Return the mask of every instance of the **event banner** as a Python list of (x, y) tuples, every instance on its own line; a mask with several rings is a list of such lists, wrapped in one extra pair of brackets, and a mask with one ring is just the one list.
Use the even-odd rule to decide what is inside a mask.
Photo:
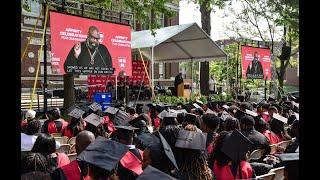
[(118, 75), (122, 70), (128, 76), (132, 76), (131, 44), (131, 28), (128, 26), (111, 23), (59, 13), (51, 11), (50, 14), (51, 49), (52, 53), (52, 58), (51, 62), (52, 66), (52, 73), (55, 74), (60, 75), (68, 73), (81, 74), (99, 74)]
[(271, 66), (270, 49), (263, 48), (259, 48), (246, 46), (242, 46), (241, 48), (242, 60), (242, 78), (247, 79), (267, 79), (267, 80), (271, 78)]

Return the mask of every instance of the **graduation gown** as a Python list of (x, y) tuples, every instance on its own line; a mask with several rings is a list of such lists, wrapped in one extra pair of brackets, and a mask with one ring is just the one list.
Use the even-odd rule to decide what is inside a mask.
[(143, 171), (142, 169), (142, 165), (143, 151), (140, 150), (135, 148), (136, 149), (131, 149), (124, 155), (120, 161), (118, 168), (117, 174), (120, 180), (133, 180), (137, 178)]
[[(213, 169), (213, 173), (216, 178), (216, 180), (229, 180), (240, 179), (239, 169), (238, 171), (237, 169), (237, 173), (235, 178), (233, 174), (229, 165), (226, 165), (222, 167), (218, 166), (218, 163), (215, 159)], [(240, 163), (241, 175), (241, 179), (249, 179), (253, 177), (253, 170), (251, 166), (248, 162), (244, 161), (241, 161)]]
[(247, 78), (259, 79), (263, 79), (264, 78), (263, 69), (263, 68), (260, 61), (256, 60), (253, 60), (248, 66), (247, 68), (246, 75)]
[(269, 154), (271, 150), (270, 146), (270, 142), (269, 142), (268, 138), (261, 133), (252, 128), (250, 129), (246, 129), (241, 131), (241, 133), (249, 139), (253, 144), (250, 149), (250, 152), (257, 149), (265, 149), (265, 154)]
[(51, 121), (49, 120), (45, 121), (43, 127), (43, 132), (46, 133), (50, 134), (55, 133), (62, 133), (67, 126), (68, 124), (68, 122), (67, 122), (62, 119), (58, 119), (58, 120)]

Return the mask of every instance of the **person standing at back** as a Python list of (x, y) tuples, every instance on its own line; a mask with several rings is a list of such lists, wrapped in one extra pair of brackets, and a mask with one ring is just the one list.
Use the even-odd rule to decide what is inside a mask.
[(211, 75), (211, 78), (209, 80), (209, 86), (210, 94), (215, 94), (215, 80), (214, 75)]

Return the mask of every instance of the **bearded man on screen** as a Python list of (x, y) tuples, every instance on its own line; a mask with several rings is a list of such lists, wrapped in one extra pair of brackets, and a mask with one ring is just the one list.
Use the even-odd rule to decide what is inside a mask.
[(96, 67), (107, 68), (112, 68), (112, 59), (110, 54), (108, 50), (104, 45), (99, 43), (100, 35), (98, 28), (94, 26), (90, 26), (88, 31), (88, 35), (86, 40), (83, 42), (78, 42), (73, 46), (68, 55), (64, 64), (65, 73), (66, 72), (71, 72), (66, 70), (68, 70), (68, 66)]

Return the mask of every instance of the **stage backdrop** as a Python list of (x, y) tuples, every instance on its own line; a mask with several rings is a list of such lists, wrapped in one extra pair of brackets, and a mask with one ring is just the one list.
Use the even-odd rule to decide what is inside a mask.
[(263, 79), (267, 78), (267, 80), (271, 78), (271, 64), (270, 53), (270, 49), (262, 48), (258, 48), (246, 46), (242, 46), (241, 48), (242, 60), (242, 78), (245, 79)]
[[(59, 13), (50, 11), (51, 48), (52, 54), (52, 73), (61, 75), (66, 73), (89, 74), (101, 74), (118, 75), (120, 71), (124, 71), (127, 76), (132, 76), (131, 47), (131, 31), (130, 26), (128, 26), (111, 23), (90, 19), (74, 16)], [(99, 42), (105, 46), (111, 55), (113, 68), (95, 67), (87, 67), (83, 66), (71, 67), (70, 72), (65, 72), (64, 63), (70, 51), (77, 42), (84, 42), (87, 36), (88, 30), (90, 26), (96, 26), (100, 33), (100, 38)]]

